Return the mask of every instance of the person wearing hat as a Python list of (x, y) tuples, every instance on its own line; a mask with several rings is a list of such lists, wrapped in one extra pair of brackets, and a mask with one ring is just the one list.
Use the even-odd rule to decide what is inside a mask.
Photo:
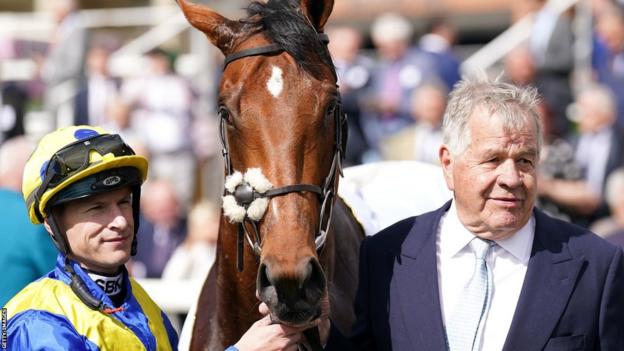
[(31, 222), (36, 224), (43, 223), (59, 251), (55, 269), (23, 289), (5, 305), (6, 322), (6, 338), (1, 346), (13, 350), (174, 350), (177, 346), (177, 335), (166, 316), (141, 287), (130, 277), (124, 265), (136, 251), (141, 185), (147, 176), (148, 162), (144, 157), (137, 155), (117, 134), (109, 134), (99, 127), (85, 126), (72, 126), (55, 131), (43, 137), (25, 166), (22, 190)]

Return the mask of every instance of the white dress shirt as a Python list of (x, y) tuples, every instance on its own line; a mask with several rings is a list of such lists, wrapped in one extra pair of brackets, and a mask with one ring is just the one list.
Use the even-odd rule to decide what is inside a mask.
[[(511, 324), (526, 273), (533, 243), (535, 227), (535, 221), (532, 216), (527, 224), (512, 236), (503, 240), (499, 240), (486, 258), (487, 265), (492, 270), (493, 280), (493, 294), (490, 308), (482, 335), (477, 337), (483, 337), (480, 350), (484, 351), (497, 350), (502, 350)], [(475, 262), (474, 254), (468, 244), (475, 236), (463, 226), (458, 217), (454, 200), (449, 210), (442, 218), (437, 236), (437, 264), (442, 315), (445, 326), (452, 315), (463, 290), (470, 280), (474, 272)]]

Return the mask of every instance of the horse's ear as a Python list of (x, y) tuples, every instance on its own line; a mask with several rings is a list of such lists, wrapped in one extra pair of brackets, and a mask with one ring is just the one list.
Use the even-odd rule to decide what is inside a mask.
[(322, 32), (332, 11), (334, 3), (334, 0), (300, 0), (300, 7), (303, 12), (311, 22), (314, 26), (318, 32)]
[(188, 21), (192, 26), (205, 33), (209, 40), (225, 54), (231, 49), (232, 43), (235, 38), (240, 26), (239, 22), (230, 20), (222, 16), (207, 6), (190, 2), (185, 0), (176, 0)]

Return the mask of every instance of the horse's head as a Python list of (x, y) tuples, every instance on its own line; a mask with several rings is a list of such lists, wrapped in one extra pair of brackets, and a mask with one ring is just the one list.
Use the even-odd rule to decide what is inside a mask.
[(266, 3), (254, 2), (248, 9), (249, 17), (239, 21), (228, 20), (205, 6), (178, 0), (189, 22), (207, 35), (208, 39), (226, 55), (226, 61), (219, 93), (219, 106), (227, 172), (224, 213), (245, 232), (245, 239), (260, 258), (256, 287), (258, 295), (270, 308), (274, 318), (289, 324), (300, 324), (311, 320), (320, 313), (320, 301), (327, 288), (326, 278), (320, 265), (317, 250), (324, 240), (335, 192), (346, 131), (337, 90), (335, 72), (326, 45), (326, 36), (321, 34), (333, 7), (333, 0), (270, 0)]

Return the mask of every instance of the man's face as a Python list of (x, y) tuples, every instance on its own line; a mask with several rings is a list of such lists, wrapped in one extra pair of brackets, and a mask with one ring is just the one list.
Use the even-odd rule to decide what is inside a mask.
[(496, 116), (491, 116), (486, 110), (477, 108), (473, 113), (468, 123), (471, 133), (471, 141), (463, 154), (453, 156), (445, 145), (441, 147), (440, 156), (448, 188), (453, 191), (460, 220), (469, 230), (481, 238), (493, 240), (509, 237), (526, 224), (531, 215), (536, 195), (536, 164), (538, 157), (536, 126), (528, 117), (523, 127), (513, 131), (506, 130), (500, 118)]
[(128, 187), (108, 192), (69, 202), (65, 207), (59, 217), (60, 230), (65, 231), (73, 257), (84, 267), (94, 271), (106, 273), (116, 273), (119, 267), (129, 261), (134, 231), (131, 191)]

